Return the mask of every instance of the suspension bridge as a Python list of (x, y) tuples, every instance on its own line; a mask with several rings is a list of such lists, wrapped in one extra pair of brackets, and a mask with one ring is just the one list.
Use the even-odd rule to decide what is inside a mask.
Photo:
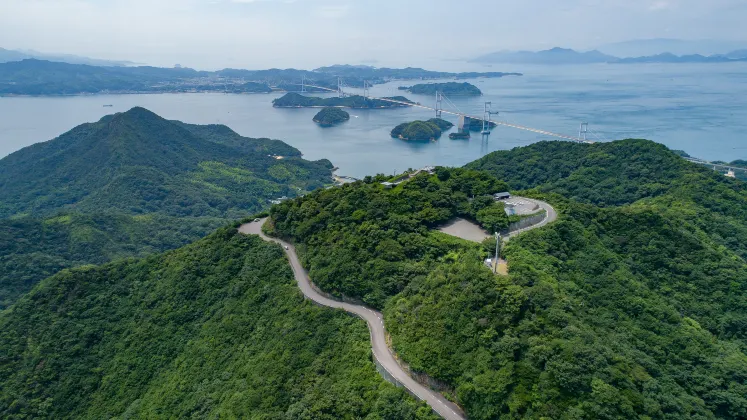
[[(401, 101), (390, 98), (380, 97), (374, 97), (370, 95), (370, 87), (373, 85), (365, 81), (362, 96), (368, 99), (382, 101), (429, 110), (435, 112), (436, 117), (439, 118), (444, 114), (454, 115), (460, 118), (460, 126), (468, 119), (480, 121), (483, 123), (482, 135), (489, 135), (492, 124), (518, 129), (552, 137), (582, 143), (592, 144), (595, 143), (587, 138), (588, 131), (588, 123), (582, 123), (578, 137), (571, 136), (509, 122), (492, 120), (491, 116), (499, 114), (491, 110), (491, 102), (486, 102), (483, 116), (477, 116), (468, 114), (457, 110), (455, 111), (444, 109), (442, 105), (444, 99), (451, 102), (443, 93), (437, 93), (435, 107), (431, 107), (424, 104)], [(345, 86), (341, 78), (338, 78), (338, 85), (337, 89), (311, 84), (307, 83), (304, 77), (300, 86), (302, 87), (301, 91), (305, 92), (307, 87), (309, 87), (337, 93), (339, 97), (352, 96), (343, 90)]]
[[(490, 134), (491, 125), (503, 126), (579, 143), (592, 144), (596, 142), (587, 138), (589, 134), (599, 138), (590, 128), (587, 122), (581, 123), (578, 136), (576, 137), (504, 121), (492, 120), (491, 116), (500, 114), (491, 110), (492, 102), (485, 102), (484, 116), (476, 116), (461, 112), (443, 93), (437, 92), (436, 97), (436, 105), (432, 107), (418, 103), (407, 102), (385, 97), (375, 97), (370, 95), (370, 89), (374, 84), (364, 80), (363, 97), (368, 99), (388, 102), (427, 110), (435, 112), (436, 118), (441, 118), (442, 114), (448, 114), (458, 116), (460, 123), (459, 128), (463, 129), (468, 119), (482, 122), (482, 131), (483, 139), (487, 139)], [(338, 77), (337, 89), (307, 83), (307, 79), (303, 76), (301, 84), (289, 83), (292, 85), (301, 86), (301, 93), (306, 92), (306, 87), (316, 88), (324, 91), (337, 93), (340, 98), (352, 95), (344, 91), (345, 86), (342, 79)], [(743, 168), (711, 162), (706, 160), (692, 157), (684, 158), (690, 162), (712, 167), (716, 170), (727, 170), (727, 176), (734, 177), (734, 171), (740, 171), (747, 173), (747, 168)], [(457, 111), (443, 109), (442, 105), (444, 100), (452, 105)]]

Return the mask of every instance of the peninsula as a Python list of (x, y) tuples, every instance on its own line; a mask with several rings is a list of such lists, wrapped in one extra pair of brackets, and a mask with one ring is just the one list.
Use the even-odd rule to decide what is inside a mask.
[[(495, 78), (512, 75), (508, 73), (492, 72), (447, 73), (414, 68), (399, 69), (379, 68), (364, 66), (336, 66), (324, 67), (313, 70), (289, 69), (248, 70), (240, 69), (226, 69), (215, 71), (201, 71), (183, 67), (165, 68), (145, 66), (133, 67), (88, 65), (34, 59), (25, 59), (18, 61), (0, 62), (0, 96), (49, 96), (95, 94), (176, 93), (218, 92), (223, 93), (265, 93), (275, 91), (294, 91), (319, 92), (337, 89), (338, 78), (343, 78), (347, 85), (353, 87), (363, 87), (365, 82), (369, 84), (380, 84), (395, 80), (431, 80), (447, 78), (457, 79), (478, 78)], [(302, 87), (303, 79), (308, 82)]]

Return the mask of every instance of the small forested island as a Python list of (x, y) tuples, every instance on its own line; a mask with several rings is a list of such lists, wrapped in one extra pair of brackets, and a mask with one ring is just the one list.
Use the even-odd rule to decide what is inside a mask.
[(334, 97), (328, 98), (312, 97), (290, 92), (279, 98), (273, 100), (273, 106), (280, 108), (326, 107), (339, 107), (361, 109), (369, 109), (392, 108), (405, 107), (415, 103), (402, 96), (388, 97), (382, 99), (389, 99), (396, 102), (368, 98), (358, 95), (343, 97)]
[(436, 83), (418, 84), (408, 87), (399, 87), (398, 90), (405, 90), (415, 94), (434, 94), (438, 92), (448, 95), (459, 96), (478, 96), (482, 95), (481, 90), (474, 85), (466, 82), (461, 83), (453, 82), (447, 82), (445, 83)]
[(349, 113), (339, 108), (332, 107), (328, 107), (321, 110), (313, 119), (314, 122), (324, 127), (332, 126), (349, 120), (350, 118)]
[(401, 124), (395, 127), (391, 132), (392, 137), (404, 140), (434, 140), (440, 138), (442, 132), (453, 127), (451, 122), (438, 118), (432, 118), (432, 119), (425, 121), (416, 120), (416, 121)]
[(453, 140), (460, 139), (468, 139), (471, 137), (469, 131), (465, 131), (461, 132), (449, 133), (449, 138)]

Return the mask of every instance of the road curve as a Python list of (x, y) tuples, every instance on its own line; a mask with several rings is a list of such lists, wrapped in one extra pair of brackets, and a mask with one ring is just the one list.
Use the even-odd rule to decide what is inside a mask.
[(440, 394), (418, 383), (400, 367), (386, 342), (386, 335), (382, 314), (374, 310), (358, 305), (342, 302), (328, 298), (322, 295), (313, 288), (308, 274), (299, 261), (295, 248), (291, 244), (278, 239), (268, 237), (262, 233), (261, 228), (267, 218), (240, 226), (239, 232), (245, 234), (256, 234), (266, 241), (274, 242), (283, 246), (288, 257), (296, 280), (303, 294), (308, 298), (321, 305), (333, 308), (339, 308), (358, 316), (367, 322), (370, 333), (373, 353), (380, 365), (401, 384), (417, 397), (424, 401), (446, 420), (462, 420), (466, 418), (464, 414), (459, 407), (447, 400)]
[(545, 218), (540, 222), (522, 229), (515, 231), (510, 233), (504, 237), (504, 241), (508, 241), (509, 239), (514, 237), (524, 232), (542, 227), (550, 223), (554, 222), (557, 218), (557, 213), (555, 209), (548, 203), (540, 200), (535, 199), (531, 199), (523, 197), (513, 197), (517, 198), (535, 203), (541, 208), (545, 211)]
[[(457, 218), (438, 229), (443, 233), (469, 241), (479, 243), (488, 238), (493, 237), (493, 233), (486, 231), (476, 223), (462, 218)], [(524, 232), (539, 228), (557, 220), (557, 211), (549, 204), (540, 200), (514, 196), (513, 199), (518, 199), (534, 203), (545, 212), (545, 217), (537, 223), (501, 236), (504, 243)]]
[[(279, 239), (266, 236), (260, 229), (268, 218), (263, 218), (258, 221), (244, 224), (239, 227), (239, 232), (245, 234), (255, 234), (260, 236), (263, 240), (280, 244), (287, 254), (296, 280), (302, 292), (306, 297), (323, 306), (342, 309), (358, 316), (366, 321), (369, 328), (373, 355), (381, 366), (398, 382), (418, 398), (427, 403), (434, 411), (447, 420), (465, 420), (466, 416), (462, 410), (439, 393), (424, 386), (413, 379), (397, 362), (392, 351), (386, 343), (386, 332), (381, 313), (361, 305), (352, 304), (331, 299), (321, 294), (314, 288), (306, 270), (302, 266), (293, 245)], [(506, 240), (525, 231), (541, 227), (557, 219), (557, 213), (554, 208), (547, 203), (542, 201), (531, 199), (546, 211), (546, 217), (539, 223), (509, 234)]]

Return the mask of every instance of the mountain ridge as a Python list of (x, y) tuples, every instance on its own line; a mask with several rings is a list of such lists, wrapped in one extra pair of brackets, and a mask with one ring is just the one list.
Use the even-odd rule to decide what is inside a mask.
[(0, 238), (0, 309), (10, 304), (40, 280), (64, 268), (168, 250), (196, 240), (228, 221), (244, 217), (269, 207), (270, 201), (283, 196), (291, 197), (332, 183), (332, 163), (326, 160), (312, 162), (303, 159), (300, 151), (278, 140), (244, 138), (224, 125), (201, 126), (167, 120), (139, 106), (124, 112), (106, 116), (95, 122), (82, 124), (51, 140), (27, 147), (0, 159), (0, 230), (5, 233)]

